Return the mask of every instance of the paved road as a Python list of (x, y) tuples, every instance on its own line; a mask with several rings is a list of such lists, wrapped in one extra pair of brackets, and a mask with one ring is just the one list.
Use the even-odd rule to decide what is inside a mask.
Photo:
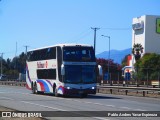
[[(4, 106), (10, 108), (20, 111), (160, 111), (160, 99), (154, 98), (139, 97), (129, 96), (114, 95), (102, 94), (99, 93), (95, 95), (90, 95), (86, 98), (81, 99), (78, 97), (69, 97), (65, 98), (61, 97), (55, 97), (51, 95), (35, 95), (31, 93), (32, 92), (23, 87), (13, 86), (4, 86), (0, 85), (0, 106)], [(86, 119), (98, 119), (105, 120), (103, 119), (116, 120), (123, 120), (124, 118), (114, 117), (110, 118), (98, 117), (91, 117)], [(158, 118), (150, 118), (152, 117), (145, 118), (139, 117), (141, 118), (132, 118), (130, 117), (129, 119), (136, 119), (134, 120), (141, 119), (145, 119), (149, 120), (156, 119), (158, 120)], [(57, 117), (59, 118), (48, 118), (51, 119), (63, 119), (65, 118), (61, 118)], [(67, 118), (70, 119), (75, 119), (74, 117), (72, 118)], [(76, 118), (79, 119), (85, 119), (83, 118)], [(124, 119), (128, 119), (128, 117), (127, 117)]]

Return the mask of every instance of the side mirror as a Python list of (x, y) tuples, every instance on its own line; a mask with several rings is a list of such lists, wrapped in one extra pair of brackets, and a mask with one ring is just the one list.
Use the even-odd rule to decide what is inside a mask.
[(65, 68), (63, 64), (61, 66), (61, 75), (65, 75)]
[(103, 73), (102, 69), (102, 66), (100, 65), (98, 65), (99, 74), (101, 77)]

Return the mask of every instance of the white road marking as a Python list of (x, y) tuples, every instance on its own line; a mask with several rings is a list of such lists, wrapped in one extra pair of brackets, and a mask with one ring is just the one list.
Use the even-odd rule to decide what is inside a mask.
[(136, 111), (146, 111), (148, 110), (140, 109), (133, 109)]
[(106, 105), (104, 106), (111, 107), (117, 107), (114, 105)]
[(6, 97), (0, 97), (1, 98), (3, 98), (9, 100), (14, 100), (14, 99)]
[(32, 95), (30, 93), (26, 93), (16, 92), (2, 92), (1, 90), (0, 94), (1, 93), (7, 94), (5, 93), (14, 94), (23, 94)]
[[(20, 102), (28, 104), (30, 104), (38, 106), (47, 108), (55, 110), (63, 111), (67, 111), (66, 110), (53, 107), (51, 107), (47, 106), (34, 103), (23, 101), (18, 101)], [(16, 100), (11, 98), (6, 97), (0, 97), (1, 98), (9, 100)]]
[(34, 105), (42, 107), (51, 109), (61, 111), (68, 111), (66, 110), (53, 107), (51, 107), (47, 106), (34, 103), (24, 101), (20, 101), (20, 102), (28, 104)]
[[(60, 99), (65, 100), (78, 102), (83, 103), (91, 104), (103, 106), (112, 107), (116, 107), (115, 105), (110, 105), (98, 103), (85, 101), (82, 101), (74, 99), (65, 98), (57, 97), (46, 96), (40, 95), (36, 95), (38, 98), (38, 96), (41, 97), (47, 97), (55, 99)], [(51, 109), (63, 111), (67, 111), (66, 110), (57, 108), (55, 108), (47, 106), (34, 103), (23, 101), (19, 101), (21, 102), (35, 105)], [(2, 92), (4, 91), (0, 92), (1, 93), (7, 93), (18, 94), (31, 95), (31, 96), (36, 94), (27, 93), (17, 92)], [(141, 111), (145, 111), (147, 110), (139, 109), (134, 109), (127, 107), (117, 107), (117, 108), (125, 109), (130, 110)], [(0, 97), (1, 98), (7, 99), (10, 100), (14, 100), (14, 99), (6, 97)], [(100, 119), (107, 120), (105, 118), (101, 118), (100, 116)], [(131, 102), (135, 102), (137, 101), (133, 101)], [(98, 118), (97, 116), (96, 119)]]
[(101, 117), (92, 117), (92, 118), (100, 120), (110, 120), (108, 119)]
[[(51, 109), (53, 110), (64, 111), (68, 111), (66, 110), (53, 107), (51, 107), (47, 106), (34, 103), (31, 102), (21, 101), (20, 102), (27, 104), (35, 105), (38, 106)], [(110, 120), (102, 117), (101, 117), (92, 117), (92, 118), (100, 120)], [(1, 98), (3, 98), (9, 100), (14, 100), (14, 99), (6, 97), (0, 97)], [(93, 102), (89, 102), (87, 103), (91, 103)]]
[(103, 106), (111, 107), (115, 107), (115, 105), (109, 105), (98, 103), (93, 102), (83, 101), (72, 99), (65, 98), (53, 97), (56, 99), (64, 99), (65, 100), (78, 102), (82, 103), (93, 104)]
[(119, 108), (130, 110), (132, 110), (132, 108), (126, 107), (121, 107)]

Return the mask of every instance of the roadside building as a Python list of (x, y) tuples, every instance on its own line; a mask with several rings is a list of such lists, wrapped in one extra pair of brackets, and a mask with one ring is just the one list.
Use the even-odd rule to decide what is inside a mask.
[(128, 65), (122, 69), (124, 72), (124, 74), (126, 70), (128, 72), (134, 71), (134, 67), (133, 67), (136, 61), (136, 58), (140, 58), (141, 57), (146, 53), (155, 53), (160, 54), (160, 16), (150, 15), (144, 15), (144, 16), (133, 18), (132, 25), (132, 53), (128, 58)]

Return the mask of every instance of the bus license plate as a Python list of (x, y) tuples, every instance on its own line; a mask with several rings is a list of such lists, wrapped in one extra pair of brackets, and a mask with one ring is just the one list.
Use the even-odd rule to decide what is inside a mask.
[(83, 91), (79, 91), (79, 94), (83, 94)]

